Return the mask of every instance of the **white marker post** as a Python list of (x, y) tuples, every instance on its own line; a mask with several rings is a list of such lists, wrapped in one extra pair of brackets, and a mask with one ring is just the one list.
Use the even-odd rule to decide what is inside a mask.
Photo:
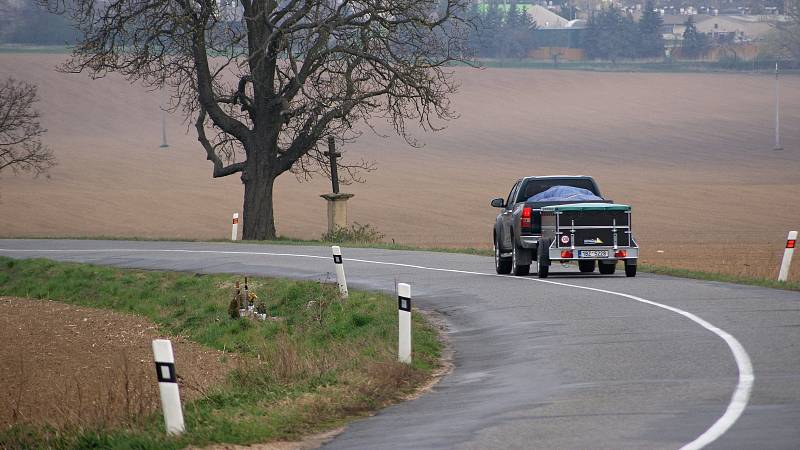
[(338, 285), (342, 298), (348, 298), (348, 292), (346, 278), (343, 266), (343, 263), (341, 249), (339, 246), (332, 246), (332, 254), (334, 262)]
[(170, 340), (162, 339), (157, 339), (152, 341), (152, 346), (156, 368), (157, 377), (158, 381), (167, 434), (176, 435), (183, 433), (185, 431), (185, 427), (175, 369), (174, 358), (173, 352)]
[(239, 216), (238, 212), (233, 214), (232, 223), (232, 230), (231, 239), (232, 241), (236, 241), (238, 236), (238, 228)]
[(403, 283), (398, 283), (398, 300), (399, 322), (399, 361), (407, 364), (411, 364), (411, 289), (409, 284)]
[(779, 273), (778, 280), (783, 282), (787, 281), (792, 257), (795, 249), (798, 231), (790, 231), (788, 235), (785, 250), (780, 269)]

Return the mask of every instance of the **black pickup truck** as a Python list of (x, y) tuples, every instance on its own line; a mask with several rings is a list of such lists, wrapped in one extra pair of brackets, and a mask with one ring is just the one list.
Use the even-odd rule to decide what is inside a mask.
[[(614, 274), (618, 260), (624, 261), (626, 276), (635, 277), (639, 250), (631, 231), (631, 206), (618, 204), (603, 198), (594, 180), (587, 176), (539, 176), (522, 178), (516, 182), (506, 199), (496, 198), (491, 201), (491, 206), (503, 209), (496, 219), (493, 233), (494, 255), (496, 271), (500, 274), (528, 275), (532, 263), (536, 262), (538, 277), (543, 278), (548, 276), (550, 264), (554, 261), (577, 261), (579, 270), (586, 273), (593, 272), (597, 264), (601, 274)], [(578, 194), (564, 197), (546, 195), (559, 190)]]

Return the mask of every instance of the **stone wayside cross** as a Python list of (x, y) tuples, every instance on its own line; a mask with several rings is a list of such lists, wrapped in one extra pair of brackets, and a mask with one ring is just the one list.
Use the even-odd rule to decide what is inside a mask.
[(355, 194), (344, 193), (340, 193), (338, 174), (338, 167), (337, 158), (342, 157), (341, 153), (336, 152), (334, 139), (331, 135), (328, 139), (328, 143), (329, 151), (322, 153), (330, 158), (330, 163), (331, 182), (333, 192), (321, 195), (322, 198), (326, 199), (327, 203), (328, 233), (332, 233), (339, 229), (348, 228), (346, 203), (348, 199), (352, 198)]
[(328, 139), (328, 143), (329, 151), (322, 153), (330, 158), (330, 169), (332, 188), (334, 194), (338, 194), (340, 192), (339, 187), (338, 171), (337, 162), (336, 163), (337, 158), (342, 156), (342, 154), (335, 151), (335, 143), (334, 139), (331, 135)]

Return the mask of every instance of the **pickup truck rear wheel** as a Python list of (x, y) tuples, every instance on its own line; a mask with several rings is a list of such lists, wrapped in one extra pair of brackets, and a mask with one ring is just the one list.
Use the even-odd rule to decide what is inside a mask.
[(496, 273), (501, 274), (510, 274), (512, 267), (512, 262), (511, 258), (505, 257), (501, 257), (501, 250), (498, 242), (495, 239), (494, 246), (494, 259), (495, 263)]
[(614, 274), (616, 269), (616, 261), (612, 262), (614, 263), (606, 263), (600, 262), (599, 267), (599, 271), (601, 274), (608, 275)]
[(595, 260), (579, 260), (578, 265), (580, 272), (585, 273), (590, 273), (594, 272), (595, 268)]
[(530, 270), (530, 265), (523, 265), (518, 263), (521, 258), (520, 252), (525, 251), (515, 244), (514, 243), (512, 254), (512, 265), (511, 272), (516, 276), (521, 276), (528, 275)]

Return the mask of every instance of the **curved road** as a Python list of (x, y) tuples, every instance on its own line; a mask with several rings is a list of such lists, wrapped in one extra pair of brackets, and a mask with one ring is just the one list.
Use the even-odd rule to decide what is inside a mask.
[[(455, 370), (423, 397), (388, 408), (375, 416), (355, 422), (325, 447), (338, 449), (421, 448), (701, 448), (800, 448), (800, 293), (642, 274), (635, 278), (588, 276), (554, 266), (555, 274), (545, 282), (532, 277), (505, 277), (494, 275), (491, 258), (467, 255), (370, 249), (343, 249), (348, 280), (351, 287), (394, 292), (395, 282), (410, 282), (416, 307), (437, 310), (446, 320), (455, 352)], [(37, 257), (137, 268), (276, 276), (317, 280), (334, 276), (329, 248), (212, 243), (40, 240), (0, 240), (0, 254), (17, 258)]]

